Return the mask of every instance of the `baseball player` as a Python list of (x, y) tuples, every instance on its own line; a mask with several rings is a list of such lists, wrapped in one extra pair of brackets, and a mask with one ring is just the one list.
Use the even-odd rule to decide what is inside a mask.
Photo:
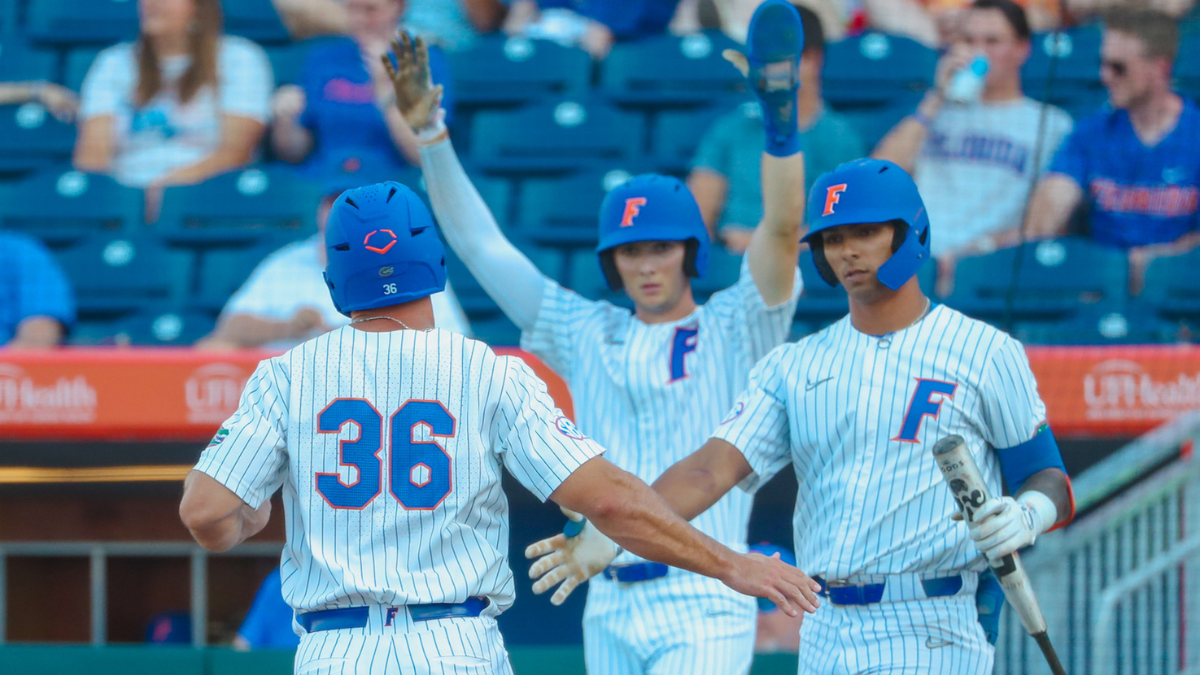
[[(765, 216), (753, 236), (737, 283), (700, 306), (694, 301), (689, 278), (704, 276), (710, 241), (696, 201), (681, 181), (662, 175), (641, 175), (608, 192), (599, 213), (599, 262), (610, 287), (628, 294), (635, 311), (588, 300), (548, 279), (505, 237), (467, 177), (438, 117), (436, 89), (429, 84), (423, 46), (400, 35), (393, 72), (399, 107), (421, 142), (421, 162), (430, 198), (446, 238), (496, 303), (522, 331), (522, 346), (545, 361), (568, 382), (580, 428), (607, 449), (610, 461), (649, 483), (704, 441), (743, 387), (754, 363), (787, 338), (801, 286), (797, 265), (805, 170), (794, 109), (803, 36), (798, 12), (785, 0), (769, 0), (755, 13), (748, 57), (730, 50), (725, 56), (743, 69), (762, 101), (767, 133), (763, 170)], [(701, 576), (627, 552), (621, 554), (590, 587), (584, 621), (585, 658), (589, 672), (598, 675), (670, 674), (727, 675), (748, 671), (753, 655), (756, 603)], [(694, 522), (698, 529), (731, 548), (744, 551), (752, 496), (734, 492)], [(575, 586), (570, 579), (551, 599), (559, 605)]]
[(295, 612), (295, 628), (301, 636), (295, 671), (306, 675), (369, 674), (512, 673), (494, 619), (512, 603), (514, 587), (506, 556), (508, 545), (507, 503), (500, 484), (502, 466), (534, 494), (584, 514), (621, 545), (644, 556), (723, 580), (738, 591), (782, 602), (790, 612), (815, 608), (815, 584), (793, 567), (759, 554), (736, 554), (683, 522), (642, 482), (598, 456), (604, 451), (554, 408), (543, 384), (521, 360), (498, 356), (483, 344), (435, 327), (430, 296), (445, 286), (444, 251), (428, 211), (413, 192), (393, 181), (347, 191), (334, 204), (326, 230), (326, 281), (335, 304), (351, 323), (259, 364), (246, 386), (237, 412), (225, 423), (186, 480), (180, 516), (198, 541), (209, 550), (225, 551), (261, 530), (270, 516), (270, 495), (282, 485), (288, 535), (281, 566), (282, 594)]
[[(843, 284), (849, 296), (850, 314), (825, 330), (774, 350), (752, 372), (748, 389), (739, 397), (711, 439), (694, 454), (670, 468), (653, 486), (684, 518), (695, 518), (737, 486), (750, 493), (790, 463), (800, 486), (794, 517), (796, 559), (821, 584), (826, 606), (802, 623), (800, 673), (992, 673), (994, 652), (977, 620), (975, 593), (986, 563), (1033, 543), (1039, 534), (1070, 520), (1074, 511), (1071, 489), (1023, 348), (1010, 336), (943, 306), (932, 305), (914, 275), (929, 258), (930, 228), (920, 196), (910, 176), (894, 163), (859, 159), (820, 177), (811, 191), (808, 240), (819, 272), (830, 285)], [(981, 505), (981, 517), (971, 527), (951, 519), (959, 511), (930, 453), (933, 443), (953, 433), (966, 438), (993, 494), (1001, 494), (1001, 476), (1016, 496), (995, 498)], [(599, 564), (587, 540), (557, 545), (558, 565), (587, 570)], [(574, 539), (595, 537), (587, 529)]]

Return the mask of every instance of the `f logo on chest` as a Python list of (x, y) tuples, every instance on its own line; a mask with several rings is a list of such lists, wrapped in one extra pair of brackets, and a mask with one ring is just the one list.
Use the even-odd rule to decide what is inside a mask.
[(671, 375), (670, 384), (688, 377), (686, 370), (686, 357), (697, 349), (699, 328), (690, 328), (680, 327), (675, 330), (673, 338), (670, 359)]
[(911, 443), (917, 443), (921, 425), (926, 416), (931, 417), (936, 420), (939, 416), (942, 405), (947, 399), (952, 399), (957, 387), (957, 383), (921, 378), (917, 378), (917, 386), (909, 402), (900, 432), (890, 440)]

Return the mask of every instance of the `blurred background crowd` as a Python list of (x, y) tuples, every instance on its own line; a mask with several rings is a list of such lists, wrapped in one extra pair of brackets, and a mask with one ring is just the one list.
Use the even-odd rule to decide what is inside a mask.
[[(595, 240), (594, 217), (605, 190), (642, 171), (685, 176), (722, 251), (697, 291), (701, 298), (736, 278), (739, 257), (761, 215), (759, 114), (735, 70), (719, 56), (744, 38), (753, 0), (0, 0), (0, 343), (13, 347), (122, 344), (193, 345), (203, 349), (284, 348), (343, 323), (322, 282), (321, 226), (333, 197), (348, 187), (392, 178), (421, 190), (415, 138), (398, 112), (381, 60), (398, 28), (430, 42), (433, 79), (444, 86), (450, 132), (484, 197), (517, 244), (549, 275), (590, 297), (610, 297), (590, 252)], [(930, 211), (937, 264), (922, 272), (928, 290), (966, 313), (997, 323), (1028, 341), (1078, 344), (1188, 341), (1200, 312), (1200, 286), (1186, 272), (1197, 264), (1200, 170), (1200, 15), (1193, 0), (799, 0), (807, 36), (798, 106), (809, 180), (845, 161), (868, 155), (891, 159), (915, 174)], [(497, 344), (516, 344), (518, 335), (457, 260), (450, 260), (450, 288), (436, 300), (439, 323)], [(797, 314), (795, 336), (820, 328), (845, 312), (844, 298), (802, 263), (807, 289)]]

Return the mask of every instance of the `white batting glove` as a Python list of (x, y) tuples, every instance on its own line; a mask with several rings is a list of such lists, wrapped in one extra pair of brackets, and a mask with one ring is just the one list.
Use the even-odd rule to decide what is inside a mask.
[[(1057, 519), (1057, 510), (1052, 501), (1042, 493), (1030, 490), (1016, 499), (1010, 497), (992, 498), (979, 507), (968, 526), (971, 539), (975, 541), (976, 547), (992, 561), (998, 560), (1035, 542), (1036, 537), (1053, 525)], [(962, 520), (961, 514), (956, 514), (956, 520)]]
[(613, 561), (620, 552), (620, 547), (577, 513), (563, 507), (562, 512), (575, 523), (584, 523), (576, 535), (559, 534), (532, 544), (524, 552), (528, 559), (537, 559), (530, 569), (530, 578), (536, 580), (533, 586), (534, 594), (541, 594), (562, 582), (551, 598), (552, 605), (561, 605), (578, 585), (598, 574)]

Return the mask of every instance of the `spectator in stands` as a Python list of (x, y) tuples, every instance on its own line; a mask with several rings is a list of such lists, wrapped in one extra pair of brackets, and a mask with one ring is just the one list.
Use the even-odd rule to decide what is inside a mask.
[[(1071, 118), (1054, 106), (1045, 111), (1045, 129), (1038, 155), (1039, 126), (1043, 118), (1043, 105), (1022, 95), (1020, 70), (1030, 53), (1030, 29), (1023, 10), (1011, 0), (977, 0), (965, 14), (954, 46), (939, 62), (935, 89), (928, 93), (914, 114), (902, 121), (881, 141), (873, 156), (893, 161), (913, 173), (938, 234), (932, 240), (933, 255), (939, 260), (942, 281), (950, 282), (956, 259), (1014, 245), (1019, 239), (1020, 226), (1033, 179), (1040, 167), (1045, 167), (1071, 129)], [(987, 55), (989, 69), (979, 102), (956, 104), (945, 101), (946, 84), (979, 53)]]
[(22, 234), (0, 231), (0, 347), (15, 348), (49, 348), (61, 343), (69, 326), (73, 324), (75, 317), (74, 297), (68, 280), (52, 256), (40, 242)]
[[(267, 257), (226, 304), (215, 330), (196, 344), (200, 349), (222, 350), (263, 347), (284, 350), (350, 322), (334, 306), (323, 277), (326, 261), (324, 233), (325, 222), (334, 201), (346, 189), (385, 180), (379, 173), (362, 167), (375, 167), (371, 164), (348, 158), (342, 171), (327, 179), (317, 214), (318, 232), (311, 238), (286, 245)], [(431, 297), (438, 328), (469, 335), (469, 325), (453, 293), (449, 281), (446, 290)]]
[(1123, 8), (1138, 8), (1158, 11), (1177, 18), (1187, 15), (1196, 5), (1196, 0), (1065, 0), (1066, 7), (1077, 21), (1084, 21), (1114, 9)]
[(481, 34), (488, 33), (499, 29), (507, 12), (507, 5), (499, 0), (407, 0), (408, 8), (403, 18), (404, 23), (413, 33), (424, 38), (428, 44), (438, 45), (449, 52), (460, 51), (470, 48)]
[(1154, 257), (1184, 253), (1200, 242), (1200, 109), (1171, 89), (1172, 69), (1180, 41), (1175, 20), (1166, 14), (1143, 10), (1114, 11), (1107, 21), (1102, 47), (1101, 79), (1108, 91), (1110, 106), (1080, 123), (1050, 166), (1050, 173), (1039, 184), (1030, 209), (1028, 229), (1036, 236), (1056, 236), (1066, 233), (1069, 218), (1077, 206), (1087, 199), (1091, 237), (1101, 243), (1130, 250), (1131, 279), (1136, 289), (1145, 267)]
[[(752, 15), (763, 0), (681, 0), (672, 24), (672, 31), (681, 33), (702, 28), (719, 28), (728, 36), (740, 43), (744, 43)], [(827, 42), (835, 42), (844, 38), (852, 17), (848, 14), (854, 2), (843, 0), (794, 0), (795, 5), (813, 10), (820, 19), (824, 37)]]
[(28, 82), (0, 82), (0, 105), (18, 104), (33, 101), (41, 104), (60, 121), (69, 122), (73, 121), (78, 110), (78, 100), (73, 91), (60, 85), (45, 81), (32, 81)]
[[(931, 47), (952, 43), (956, 36), (963, 12), (971, 5), (970, 0), (861, 0), (865, 10), (866, 23), (875, 30), (910, 37)], [(1061, 12), (1058, 0), (1017, 0), (1027, 13), (1028, 24), (1036, 31), (1050, 30), (1058, 25)]]
[(240, 651), (248, 651), (254, 649), (266, 649), (295, 650), (299, 644), (299, 637), (292, 629), (293, 610), (282, 597), (280, 569), (277, 567), (269, 573), (260, 586), (249, 610), (233, 641), (233, 648)]
[(220, 0), (139, 0), (140, 33), (137, 42), (119, 44), (100, 53), (82, 84), (81, 124), (73, 161), (80, 170), (111, 174), (126, 185), (142, 188), (198, 183), (211, 176), (241, 167), (251, 160), (267, 125), (272, 81), (271, 67), (262, 49), (249, 40), (223, 35)]
[(512, 0), (504, 28), (509, 34), (519, 34), (534, 38), (548, 39), (569, 45), (576, 45), (586, 50), (597, 60), (603, 59), (616, 41), (627, 41), (653, 35), (664, 34), (673, 17), (678, 0)]
[[(381, 56), (387, 53), (405, 7), (405, 0), (345, 0), (344, 10), (350, 31), (349, 38), (322, 41), (310, 47), (299, 78), (300, 84), (280, 87), (272, 101), (274, 117), (271, 133), (272, 146), (277, 156), (289, 162), (303, 163), (301, 170), (310, 175), (321, 175), (346, 152), (377, 152), (382, 160), (395, 168), (418, 163), (416, 139), (393, 104), (395, 94), (381, 63)], [(431, 71), (435, 82), (444, 85), (443, 105), (448, 112), (452, 110), (447, 60), (441, 50), (433, 46), (429, 51)]]
[[(704, 136), (698, 148), (687, 182), (696, 199), (713, 238), (721, 240), (730, 251), (741, 254), (748, 246), (755, 225), (762, 220), (761, 159), (765, 140), (757, 103), (747, 103), (717, 120)], [(844, 162), (861, 157), (865, 154), (862, 142), (849, 122), (839, 115), (826, 109), (822, 99), (821, 77), (824, 55), (824, 35), (821, 23), (813, 11), (796, 2), (804, 26), (805, 46), (800, 65), (801, 85), (797, 100), (798, 115), (805, 155), (806, 191), (817, 177)]]

